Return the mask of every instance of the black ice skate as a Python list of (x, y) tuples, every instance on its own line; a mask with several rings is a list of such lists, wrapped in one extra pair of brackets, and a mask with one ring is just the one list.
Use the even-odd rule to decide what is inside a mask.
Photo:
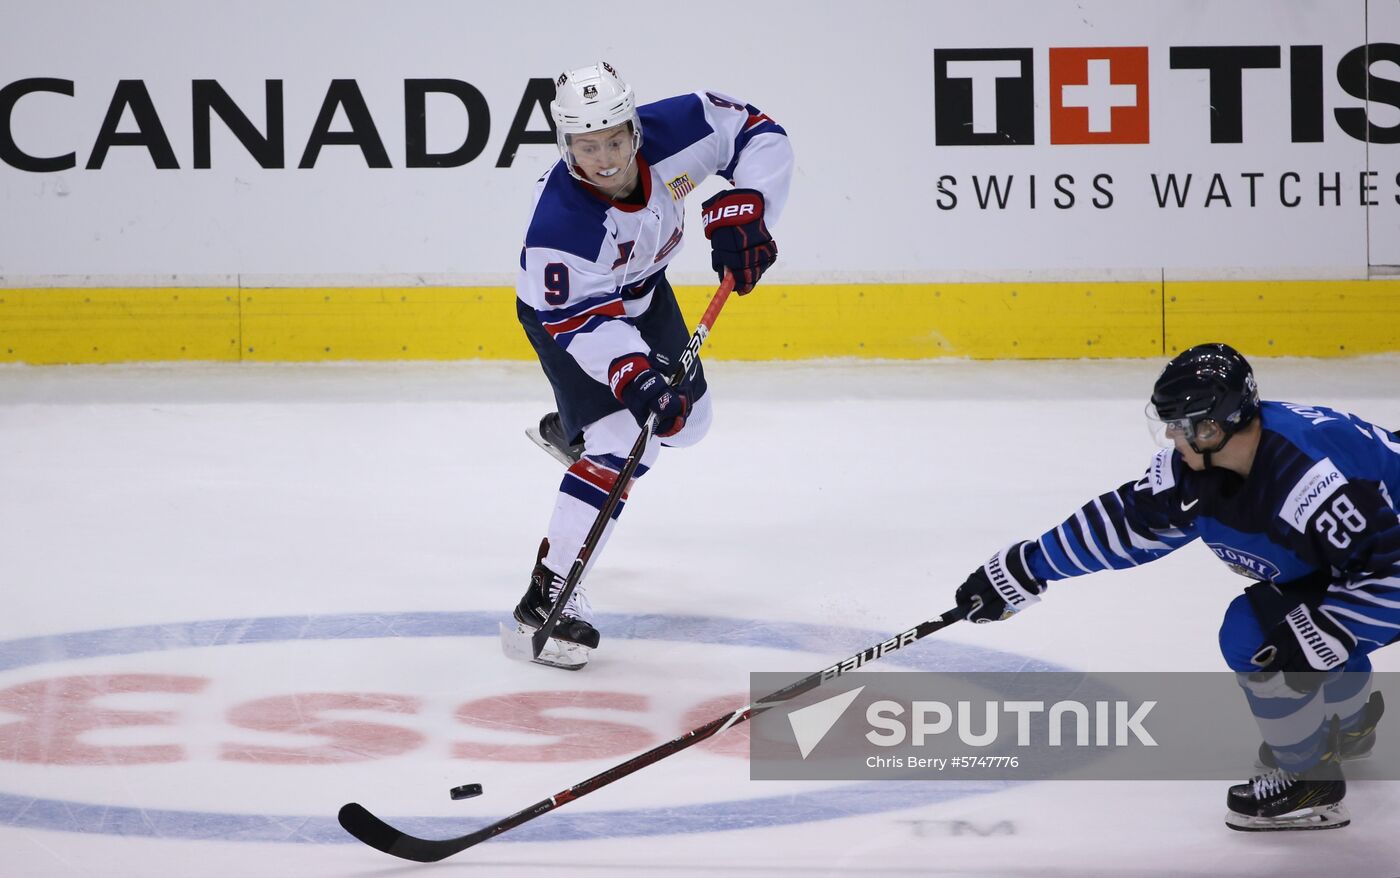
[[(1382, 694), (1378, 691), (1372, 693), (1364, 709), (1361, 720), (1352, 730), (1341, 733), (1339, 749), (1342, 763), (1364, 759), (1370, 756), (1376, 742), (1376, 727), (1384, 712), (1385, 706)], [(1271, 748), (1265, 743), (1261, 743), (1256, 765), (1264, 769), (1273, 769), (1278, 767), (1278, 763)]]
[(542, 664), (574, 670), (580, 669), (587, 663), (590, 651), (599, 645), (600, 634), (584, 617), (592, 612), (581, 586), (573, 591), (544, 649), (538, 657), (533, 656), (530, 641), (531, 635), (542, 626), (551, 611), (555, 598), (564, 587), (564, 579), (544, 564), (549, 545), (546, 538), (541, 544), (529, 586), (513, 613), (517, 625), (513, 637), (502, 630), (502, 644), (507, 654), (513, 657), (529, 659)]
[(1274, 831), (1342, 828), (1350, 823), (1350, 815), (1343, 801), (1346, 787), (1340, 764), (1339, 735), (1334, 717), (1328, 750), (1321, 763), (1299, 774), (1278, 768), (1228, 789), (1226, 825), (1239, 831)]
[(584, 448), (582, 443), (572, 444), (565, 434), (559, 414), (555, 412), (551, 412), (542, 417), (537, 427), (527, 429), (526, 434), (538, 446), (567, 467), (577, 462), (582, 455)]

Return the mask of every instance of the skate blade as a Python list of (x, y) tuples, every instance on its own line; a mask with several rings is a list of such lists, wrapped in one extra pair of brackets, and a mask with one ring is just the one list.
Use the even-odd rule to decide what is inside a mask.
[(1340, 803), (1314, 808), (1306, 808), (1276, 817), (1259, 817), (1228, 812), (1225, 821), (1228, 827), (1235, 830), (1253, 832), (1315, 830), (1341, 828), (1350, 824), (1349, 812), (1344, 803)]
[(529, 439), (553, 458), (567, 468), (573, 465), (574, 461), (566, 454), (544, 439), (537, 426), (528, 428), (524, 431)]
[(587, 665), (591, 651), (588, 647), (550, 637), (538, 658), (533, 655), (532, 636), (536, 630), (517, 622), (513, 627), (499, 622), (499, 636), (503, 653), (509, 658), (569, 670), (579, 670)]

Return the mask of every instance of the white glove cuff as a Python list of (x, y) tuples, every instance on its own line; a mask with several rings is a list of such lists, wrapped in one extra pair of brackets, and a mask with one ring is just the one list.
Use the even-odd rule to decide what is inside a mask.
[[(1040, 597), (1026, 588), (1009, 570), (1007, 564), (1008, 553), (1014, 550), (1020, 552), (1024, 551), (1024, 544), (1019, 543), (999, 552), (986, 562), (985, 569), (989, 580), (998, 594), (1005, 602), (1008, 613), (1016, 613), (1040, 601)], [(1024, 555), (1016, 559), (1022, 570), (1026, 568)]]
[[(1306, 606), (1300, 605), (1286, 615), (1285, 620), (1301, 646), (1303, 654), (1312, 668), (1319, 671), (1327, 671), (1344, 664), (1348, 658), (1349, 650), (1347, 645), (1317, 624)], [(1326, 609), (1318, 612), (1326, 613)]]

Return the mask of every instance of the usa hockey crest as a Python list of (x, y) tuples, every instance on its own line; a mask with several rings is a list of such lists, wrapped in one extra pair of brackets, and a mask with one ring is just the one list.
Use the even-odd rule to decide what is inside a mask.
[(679, 176), (672, 179), (667, 182), (667, 186), (672, 196), (673, 200), (680, 200), (695, 189), (695, 184), (688, 173), (684, 173)]

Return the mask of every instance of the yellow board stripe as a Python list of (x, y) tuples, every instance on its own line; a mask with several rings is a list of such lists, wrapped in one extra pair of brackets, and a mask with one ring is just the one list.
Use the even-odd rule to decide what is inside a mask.
[[(1400, 280), (1357, 281), (1107, 283), (766, 285), (729, 303), (705, 351), (710, 358), (738, 360), (803, 359), (841, 357), (905, 359), (948, 357), (983, 359), (1040, 359), (1162, 356), (1207, 339), (1228, 341), (1250, 355), (1333, 356), (1400, 351)], [(514, 291), (507, 287), (430, 287), (237, 289), (231, 288), (116, 288), (0, 289), (0, 361), (40, 364), (186, 360), (255, 360), (260, 361), (534, 359), (516, 319)], [(678, 287), (682, 309), (692, 320), (705, 308), (713, 287)]]
[(1167, 351), (1171, 355), (1204, 339), (1227, 338), (1244, 353), (1257, 355), (1331, 357), (1400, 351), (1400, 280), (1362, 281), (1170, 282), (1165, 303)]
[[(797, 286), (765, 286), (729, 305), (706, 349), (711, 357), (746, 360), (852, 357), (914, 359), (945, 357), (1016, 359), (1156, 356), (1162, 351), (1160, 285), (1147, 283), (1089, 284), (1040, 284), (893, 284)], [(711, 290), (677, 290), (686, 314), (699, 313)]]
[(216, 288), (69, 288), (65, 289), (0, 289), (0, 361), (42, 364), (175, 360), (237, 360), (240, 334), (237, 290)]
[(534, 355), (517, 321), (513, 288), (439, 287), (389, 288), (244, 289), (239, 293), (243, 324), (242, 359), (264, 361), (377, 360), (533, 359)]

